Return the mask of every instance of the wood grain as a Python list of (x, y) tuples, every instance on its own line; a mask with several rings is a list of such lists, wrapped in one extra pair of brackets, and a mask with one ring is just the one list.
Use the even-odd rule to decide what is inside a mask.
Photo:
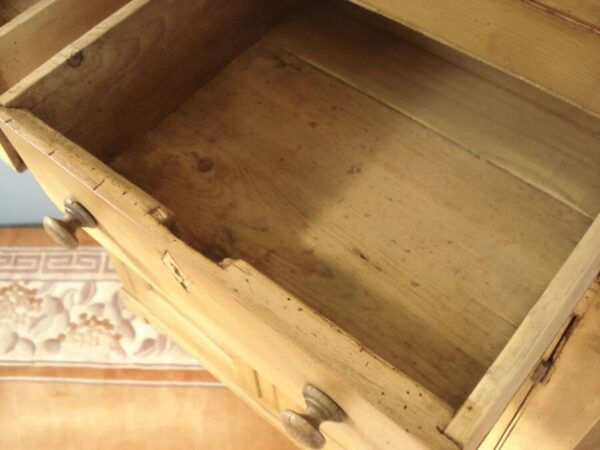
[(276, 1), (270, 0), (242, 0), (222, 2), (211, 0), (133, 0), (106, 21), (63, 50), (44, 66), (0, 97), (0, 103), (15, 107), (27, 108), (58, 130), (97, 155), (114, 155), (170, 112), (184, 99), (247, 46), (259, 37), (274, 20), (295, 3), (295, 0)]
[(226, 257), (245, 259), (387, 360), (458, 408), (553, 276), (587, 226), (589, 220), (383, 105), (264, 42), (247, 52), (111, 165), (176, 212), (179, 236), (217, 262)]
[[(30, 72), (38, 67), (65, 46), (70, 43), (125, 3), (125, 0), (107, 0), (87, 2), (82, 9), (80, 0), (2, 0), (0, 4), (0, 93), (13, 86)], [(0, 158), (16, 171), (21, 171), (25, 168), (15, 151), (0, 131)]]
[(590, 298), (590, 305), (580, 318), (555, 362), (555, 367), (547, 384), (536, 385), (533, 389), (526, 404), (521, 410), (512, 428), (501, 446), (501, 450), (514, 450), (534, 448), (542, 448), (550, 450), (561, 450), (569, 448), (598, 448), (600, 441), (597, 432), (586, 437), (596, 424), (600, 417), (600, 379), (593, 374), (600, 373), (600, 296), (600, 283), (595, 282), (588, 291)]
[[(339, 7), (322, 4), (301, 14), (296, 14), (266, 35), (267, 40), (398, 111), (429, 127), (478, 156), (526, 181), (592, 218), (600, 213), (600, 139), (600, 131), (582, 127), (581, 120), (569, 111), (558, 111), (532, 101), (520, 92), (508, 91), (506, 80), (482, 71), (463, 60), (449, 61), (431, 54), (433, 44), (387, 26), (385, 32), (376, 30), (371, 25), (341, 13)], [(423, 48), (415, 48), (412, 43), (421, 44)], [(395, 30), (400, 39), (392, 35)]]
[(476, 448), (538, 362), (540, 357), (557, 334), (563, 324), (600, 271), (600, 215), (594, 222), (532, 309), (509, 342), (447, 427), (445, 432), (465, 448)]
[(0, 3), (0, 27), (9, 22), (17, 16), (41, 0), (2, 0)]
[(595, 115), (600, 117), (600, 84), (597, 79), (600, 68), (600, 35), (545, 12), (521, 0), (466, 0), (459, 2), (448, 2), (444, 0), (430, 0), (418, 2), (407, 0), (352, 0), (353, 2), (396, 20), (433, 38), (441, 41), (491, 65), (523, 79)]
[[(0, 108), (0, 127), (5, 131), (51, 199), (58, 205), (73, 191), (99, 222), (98, 228), (88, 230), (95, 239), (153, 286), (160, 286), (161, 295), (176, 302), (178, 311), (194, 323), (202, 324), (208, 336), (218, 336), (221, 342), (237, 354), (244, 354), (259, 373), (268, 375), (284, 398), (301, 405), (301, 387), (308, 382), (319, 386), (346, 411), (353, 421), (327, 431), (336, 442), (357, 448), (410, 449), (436, 448), (449, 449), (456, 446), (438, 430), (450, 421), (452, 410), (445, 402), (380, 358), (350, 335), (244, 261), (231, 259), (222, 265), (214, 264), (170, 233), (165, 226), (163, 206), (79, 147), (24, 111)], [(165, 254), (170, 255), (168, 267), (165, 262)]]
[(585, 26), (589, 26), (594, 31), (600, 33), (600, 3), (595, 0), (526, 0), (536, 4), (545, 9), (548, 14), (552, 14), (573, 22), (578, 22)]
[[(13, 86), (31, 72), (90, 29), (126, 3), (126, 0), (103, 0), (88, 1), (83, 8), (80, 0), (42, 0), (37, 2), (27, 1), (29, 9), (23, 10), (21, 15), (0, 28), (0, 93)], [(6, 0), (0, 4), (7, 4)]]

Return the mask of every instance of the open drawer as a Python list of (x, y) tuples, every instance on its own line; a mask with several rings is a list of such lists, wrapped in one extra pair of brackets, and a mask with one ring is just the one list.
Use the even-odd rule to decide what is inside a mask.
[(442, 48), (407, 43), (407, 31), (340, 4), (256, 0), (248, 1), (134, 0), (52, 59), (2, 97), (1, 127), (26, 163), (57, 204), (73, 196), (94, 216), (99, 226), (88, 231), (190, 317), (201, 315), (230, 333), (224, 344), (238, 354), (253, 353), (252, 367), (270, 376), (285, 395), (301, 405), (303, 384), (310, 383), (322, 389), (347, 412), (344, 424), (324, 424), (328, 435), (359, 448), (468, 448), (477, 445), (522, 383), (600, 268), (600, 179), (600, 125), (588, 115), (524, 85), (515, 92), (512, 80), (462, 61)]
[[(63, 48), (125, 4), (128, 0), (106, 0), (87, 2), (84, 8), (80, 0), (0, 0), (0, 93), (9, 89)], [(19, 171), (25, 169), (15, 151), (0, 132), (0, 158), (14, 169)]]

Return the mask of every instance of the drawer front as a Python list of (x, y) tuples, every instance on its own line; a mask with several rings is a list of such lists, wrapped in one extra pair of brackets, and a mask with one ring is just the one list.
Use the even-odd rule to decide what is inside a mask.
[[(258, 372), (242, 358), (222, 346), (218, 336), (209, 336), (202, 328), (203, 324), (196, 321), (192, 322), (181, 314), (173, 304), (155, 290), (144, 280), (113, 256), (111, 259), (124, 285), (120, 295), (126, 305), (134, 312), (143, 317), (163, 332), (168, 335), (189, 353), (195, 356), (214, 374), (234, 392), (264, 418), (283, 433), (287, 435), (279, 417), (284, 409), (302, 410), (301, 406), (287, 399), (266, 376)], [(342, 449), (332, 438), (328, 437), (326, 449)]]
[(331, 439), (345, 448), (457, 448), (437, 428), (451, 419), (450, 408), (402, 374), (385, 365), (332, 324), (323, 319), (290, 294), (284, 291), (243, 261), (231, 261), (223, 266), (212, 263), (176, 238), (166, 226), (172, 218), (165, 207), (91, 156), (27, 113), (16, 110), (0, 110), (0, 125), (26, 164), (54, 202), (61, 208), (65, 198), (74, 197), (97, 219), (98, 227), (86, 229), (95, 239), (174, 304), (183, 316), (195, 323), (202, 323), (206, 336), (218, 336), (225, 349), (243, 356), (262, 377), (264, 373), (282, 395), (296, 405), (304, 405), (302, 390), (306, 384), (315, 385), (332, 397), (349, 416), (342, 424), (326, 423), (322, 428)]

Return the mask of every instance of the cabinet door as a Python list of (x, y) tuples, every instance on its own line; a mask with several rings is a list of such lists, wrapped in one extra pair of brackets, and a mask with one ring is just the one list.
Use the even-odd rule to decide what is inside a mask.
[(519, 394), (495, 428), (489, 435), (480, 449), (509, 450), (539, 449), (550, 450), (584, 450), (600, 448), (600, 282), (598, 278), (592, 285), (581, 302), (570, 322), (566, 324), (563, 332), (548, 351), (544, 360), (532, 376), (530, 382), (523, 386)]

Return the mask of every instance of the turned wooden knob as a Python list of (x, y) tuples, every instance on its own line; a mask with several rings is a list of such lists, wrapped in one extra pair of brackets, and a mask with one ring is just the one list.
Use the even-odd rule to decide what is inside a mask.
[(305, 410), (300, 414), (290, 410), (283, 411), (282, 415), (283, 425), (293, 438), (306, 447), (313, 449), (321, 449), (325, 444), (325, 438), (319, 429), (322, 422), (326, 421), (341, 422), (345, 419), (346, 415), (342, 409), (328, 396), (317, 388), (311, 385), (306, 385), (303, 390), (303, 394), (306, 404)]
[(57, 219), (50, 217), (44, 217), (43, 221), (43, 225), (46, 232), (51, 239), (58, 244), (64, 247), (72, 249), (77, 248), (79, 243), (75, 234), (78, 228), (83, 227), (95, 227), (97, 223), (93, 216), (79, 203), (71, 198), (67, 198), (64, 202), (65, 210), (65, 216), (61, 219)]

